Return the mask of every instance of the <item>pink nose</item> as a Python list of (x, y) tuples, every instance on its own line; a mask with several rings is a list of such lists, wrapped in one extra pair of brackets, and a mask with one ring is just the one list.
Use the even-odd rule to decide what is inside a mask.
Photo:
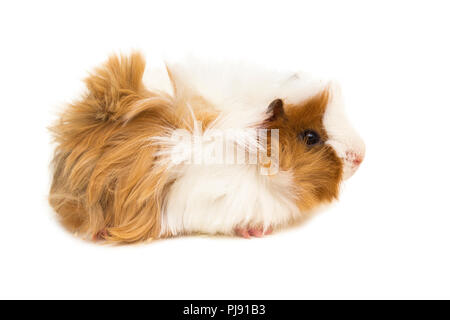
[(356, 152), (352, 151), (347, 151), (346, 154), (346, 160), (348, 161), (355, 167), (359, 166), (362, 162), (364, 158), (364, 156)]
[(358, 166), (362, 163), (363, 159), (361, 156), (357, 156), (359, 157), (354, 158), (352, 162), (355, 166)]

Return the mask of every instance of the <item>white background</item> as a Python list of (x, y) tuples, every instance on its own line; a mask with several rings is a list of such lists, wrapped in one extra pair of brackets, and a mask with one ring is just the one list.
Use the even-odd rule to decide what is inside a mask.
[[(312, 1), (308, 2), (260, 1), (126, 1), (8, 1), (0, 4), (1, 157), (0, 298), (327, 298), (450, 298), (449, 126), (450, 22), (448, 1)], [(83, 89), (82, 80), (90, 69), (115, 52), (128, 52), (132, 49), (141, 49), (151, 64), (165, 57), (193, 53), (200, 56), (220, 56), (232, 59), (244, 58), (275, 68), (282, 66), (331, 76), (341, 82), (349, 116), (367, 144), (366, 160), (356, 175), (345, 184), (340, 200), (301, 226), (261, 239), (246, 240), (203, 237), (181, 238), (134, 246), (110, 247), (86, 243), (68, 234), (58, 225), (46, 199), (49, 186), (49, 163), (53, 148), (46, 128), (55, 118), (55, 113)]]

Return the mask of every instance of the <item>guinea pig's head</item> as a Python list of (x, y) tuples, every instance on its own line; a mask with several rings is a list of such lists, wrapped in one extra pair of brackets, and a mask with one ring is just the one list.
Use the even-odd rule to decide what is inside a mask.
[(298, 205), (301, 210), (307, 210), (321, 203), (331, 201), (338, 196), (341, 182), (354, 174), (364, 159), (365, 151), (365, 146), (362, 140), (349, 123), (345, 115), (339, 88), (334, 84), (330, 84), (314, 96), (300, 103), (293, 103), (279, 99), (272, 101), (267, 110), (268, 116), (264, 126), (269, 129), (279, 129), (279, 169), (290, 172), (293, 177), (293, 182), (298, 194)]

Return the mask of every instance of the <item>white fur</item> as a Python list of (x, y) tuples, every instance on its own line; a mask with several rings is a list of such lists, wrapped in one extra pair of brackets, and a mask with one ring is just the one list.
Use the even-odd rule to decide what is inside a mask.
[(352, 161), (355, 156), (359, 157), (363, 160), (365, 153), (365, 144), (353, 128), (347, 119), (344, 109), (344, 105), (340, 87), (335, 82), (330, 85), (331, 96), (324, 115), (323, 122), (329, 138), (326, 143), (333, 147), (337, 154), (344, 161), (344, 179), (347, 179), (353, 175), (359, 166), (353, 165)]
[(251, 225), (265, 227), (276, 226), (287, 223), (298, 214), (298, 210), (294, 203), (294, 196), (289, 172), (283, 172), (273, 177), (260, 175), (256, 166), (237, 165), (227, 166), (211, 166), (203, 167), (194, 165), (187, 168), (182, 168), (183, 172), (172, 186), (168, 195), (168, 200), (163, 219), (163, 231), (172, 234), (177, 234), (185, 232), (198, 232), (231, 234), (235, 227)]
[[(171, 186), (163, 209), (162, 233), (176, 234), (194, 232), (231, 234), (236, 227), (250, 226), (275, 227), (284, 225), (301, 215), (295, 201), (299, 191), (292, 181), (292, 174), (286, 170), (272, 176), (265, 176), (260, 174), (256, 165), (203, 165), (181, 164), (171, 167), (174, 177), (174, 182)], [(169, 68), (177, 89), (181, 88), (184, 94), (199, 94), (222, 112), (220, 117), (209, 129), (246, 128), (260, 122), (266, 117), (265, 112), (270, 102), (279, 97), (288, 103), (298, 103), (314, 95), (324, 88), (326, 84), (304, 73), (269, 72), (261, 68), (240, 64), (232, 64), (208, 65), (192, 59), (186, 63), (169, 64)], [(361, 142), (348, 125), (343, 113), (339, 94), (333, 94), (332, 101), (324, 117), (325, 126), (330, 138), (329, 144), (335, 149), (338, 155), (345, 159), (347, 149), (362, 152)], [(161, 74), (152, 80), (151, 76), (155, 70), (151, 70), (146, 76), (146, 83), (152, 89), (159, 89), (170, 93), (167, 74), (164, 83), (160, 83), (163, 78)], [(188, 146), (170, 144), (167, 137), (160, 137), (160, 143), (166, 143), (167, 148), (186, 148), (193, 152)], [(191, 130), (192, 136), (207, 134), (208, 130), (201, 132), (198, 127)], [(348, 175), (350, 169), (346, 167), (344, 174)], [(243, 137), (235, 137), (236, 142)]]

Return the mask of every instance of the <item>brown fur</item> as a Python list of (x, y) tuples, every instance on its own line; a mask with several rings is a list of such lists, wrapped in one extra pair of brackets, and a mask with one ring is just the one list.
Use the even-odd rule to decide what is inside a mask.
[(150, 92), (145, 89), (141, 81), (145, 66), (144, 59), (138, 54), (134, 54), (129, 57), (113, 57), (86, 80), (88, 91), (80, 100), (70, 105), (63, 113), (59, 122), (51, 128), (57, 145), (53, 162), (54, 172), (49, 201), (59, 215), (63, 225), (72, 231), (114, 241), (131, 242), (158, 237), (160, 229), (160, 211), (167, 188), (171, 181), (163, 166), (155, 166), (157, 147), (149, 143), (149, 137), (164, 134), (164, 128), (176, 126), (179, 119), (174, 117), (174, 105), (170, 97)]
[(311, 147), (299, 140), (298, 134), (307, 129), (311, 129), (319, 133), (324, 143), (328, 138), (322, 122), (323, 116), (328, 103), (329, 94), (328, 90), (325, 90), (305, 102), (298, 105), (286, 105), (283, 112), (279, 110), (277, 112), (280, 116), (269, 115), (268, 121), (263, 126), (272, 129), (279, 129), (280, 155), (280, 168), (283, 170), (289, 170), (293, 171), (295, 184), (298, 189), (299, 195), (299, 200), (297, 204), (301, 211), (307, 211), (321, 203), (331, 201), (337, 197), (339, 192), (339, 186), (342, 179), (342, 162), (331, 147), (323, 143)]

